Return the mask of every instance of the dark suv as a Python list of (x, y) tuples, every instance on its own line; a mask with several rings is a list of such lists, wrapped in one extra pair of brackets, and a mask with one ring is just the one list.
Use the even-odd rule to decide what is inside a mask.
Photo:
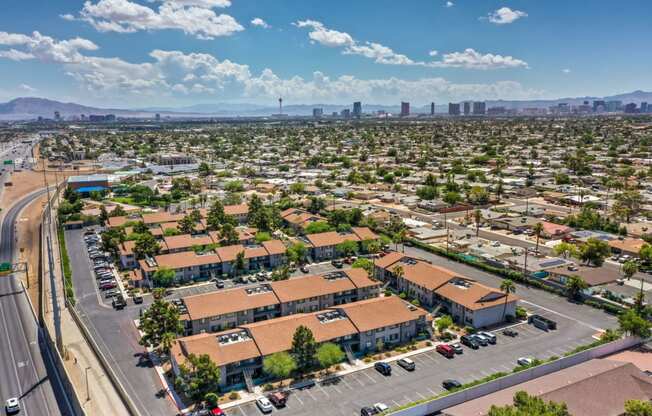
[(468, 335), (463, 335), (460, 339), (461, 343), (466, 346), (473, 349), (477, 349), (479, 348), (479, 344), (478, 343), (472, 336)]
[(391, 375), (392, 370), (390, 365), (388, 363), (382, 362), (378, 362), (374, 364), (374, 368), (379, 372), (384, 375), (387, 376)]

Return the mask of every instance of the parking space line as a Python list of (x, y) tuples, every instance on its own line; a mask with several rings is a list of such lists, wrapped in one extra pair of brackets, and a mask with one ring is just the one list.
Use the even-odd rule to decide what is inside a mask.
[(307, 389), (305, 390), (310, 397), (314, 400), (317, 401), (317, 400), (314, 396), (310, 391), (310, 389)]
[(375, 384), (376, 383), (378, 383), (378, 381), (371, 377), (367, 372), (363, 371), (362, 374), (363, 374), (368, 378)]
[(521, 298), (521, 302), (524, 303), (531, 305), (536, 306), (543, 310), (545, 310), (572, 321), (583, 325), (594, 330), (599, 331), (604, 330), (601, 328), (599, 328), (569, 316), (552, 310), (522, 299)]
[(304, 403), (303, 402), (296, 393), (296, 391), (295, 394), (292, 395), (299, 401), (299, 403), (303, 406)]
[(434, 392), (432, 389), (428, 388), (426, 389), (434, 396), (435, 396), (439, 393)]
[(426, 399), (426, 397), (417, 391), (414, 392), (422, 399)]
[(364, 386), (364, 383), (360, 380), (352, 373), (351, 375), (350, 373), (350, 377), (352, 378), (360, 384), (360, 386)]
[(329, 396), (329, 394), (325, 391), (321, 385), (317, 384), (316, 384), (320, 391), (322, 391), (328, 398)]
[(341, 377), (342, 382), (349, 388), (352, 389), (354, 388), (347, 382), (345, 377)]
[(393, 404), (397, 407), (400, 407), (400, 404), (394, 400), (392, 400)]
[(238, 408), (243, 416), (247, 416), (245, 412), (243, 410), (241, 406), (238, 406)]

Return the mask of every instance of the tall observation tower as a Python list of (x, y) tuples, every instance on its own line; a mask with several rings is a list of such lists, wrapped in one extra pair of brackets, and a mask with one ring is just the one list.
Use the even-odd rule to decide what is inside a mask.
[(282, 105), (283, 99), (281, 98), (278, 99), (279, 105), (279, 115), (282, 115), (283, 113), (282, 109)]

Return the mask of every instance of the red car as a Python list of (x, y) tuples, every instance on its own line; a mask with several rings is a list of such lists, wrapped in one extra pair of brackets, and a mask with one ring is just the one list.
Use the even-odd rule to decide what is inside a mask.
[(225, 415), (225, 414), (221, 408), (217, 407), (216, 407), (211, 410), (211, 415), (216, 416), (221, 416)]
[(436, 347), (436, 351), (448, 358), (452, 358), (456, 355), (453, 349), (450, 345), (445, 344), (441, 344)]

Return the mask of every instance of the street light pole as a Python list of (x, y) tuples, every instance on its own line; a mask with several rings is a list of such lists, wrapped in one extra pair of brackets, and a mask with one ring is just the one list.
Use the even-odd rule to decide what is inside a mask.
[(88, 370), (92, 368), (89, 366), (85, 368), (85, 373), (86, 391), (86, 401), (90, 401), (89, 385), (88, 380)]

